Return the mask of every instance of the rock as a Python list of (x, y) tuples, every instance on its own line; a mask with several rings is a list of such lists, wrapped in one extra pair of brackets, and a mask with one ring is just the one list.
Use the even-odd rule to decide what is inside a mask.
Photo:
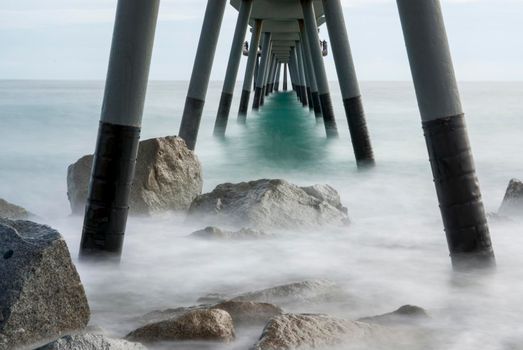
[(421, 321), (429, 319), (428, 313), (422, 308), (417, 306), (405, 305), (392, 312), (376, 316), (362, 318), (357, 321), (372, 323), (391, 326), (398, 325), (406, 325), (420, 322)]
[(235, 301), (227, 301), (214, 306), (213, 309), (219, 309), (227, 311), (231, 316), (236, 327), (241, 326), (264, 325), (273, 317), (282, 314), (283, 310), (279, 307), (272, 304), (266, 303)]
[(86, 334), (71, 335), (63, 337), (57, 340), (37, 349), (38, 350), (147, 350), (146, 347), (138, 343), (134, 343), (124, 340), (108, 338), (102, 335), (86, 333)]
[[(203, 185), (201, 165), (195, 154), (187, 148), (182, 138), (169, 136), (161, 138), (154, 138), (140, 142), (133, 184), (130, 195), (130, 214), (146, 215), (169, 210), (185, 210), (189, 208), (194, 198), (201, 194)], [(68, 196), (73, 214), (83, 214), (84, 212), (93, 158), (92, 154), (81, 158), (75, 163), (69, 166), (67, 177)]]
[(202, 230), (197, 231), (193, 232), (190, 236), (196, 238), (216, 240), (253, 240), (267, 238), (271, 237), (271, 235), (264, 232), (247, 228), (243, 228), (237, 231), (226, 231), (216, 227), (210, 226)]
[(506, 193), (499, 211), (499, 214), (503, 216), (514, 216), (523, 217), (523, 182), (516, 179), (512, 179), (509, 184)]
[(191, 311), (177, 318), (173, 318), (149, 324), (137, 329), (126, 336), (127, 340), (149, 343), (161, 341), (203, 340), (210, 341), (228, 342), (234, 340), (235, 334), (232, 318), (230, 314), (223, 310), (217, 309), (203, 309)]
[(137, 319), (140, 323), (145, 324), (158, 322), (174, 318), (178, 318), (183, 315), (191, 311), (198, 310), (209, 309), (213, 305), (199, 305), (197, 306), (171, 308), (163, 310), (155, 310), (148, 313), (142, 316)]
[(368, 324), (360, 322), (344, 320), (333, 318), (326, 315), (312, 314), (285, 314), (273, 318), (268, 322), (259, 340), (251, 350), (287, 350), (302, 349), (324, 349), (331, 346), (341, 345), (347, 342), (353, 344), (357, 342), (365, 343), (372, 342), (388, 342), (392, 337), (392, 333), (387, 329), (381, 326)]
[(33, 216), (35, 216), (22, 207), (15, 205), (4, 200), (0, 198), (0, 218), (4, 218), (14, 220), (23, 220), (31, 218)]
[(232, 299), (234, 301), (250, 301), (271, 303), (276, 305), (299, 304), (315, 302), (323, 302), (342, 299), (343, 291), (333, 282), (325, 280), (312, 280), (293, 283), (273, 287), (257, 291), (249, 292), (240, 295)]
[(343, 225), (349, 222), (346, 209), (341, 204), (335, 190), (329, 186), (298, 187), (283, 180), (263, 180), (244, 182), (236, 184), (226, 183), (217, 186), (212, 192), (198, 196), (191, 205), (189, 212), (189, 217), (213, 224), (225, 223), (260, 228), (303, 229), (325, 225)]
[(48, 340), (83, 328), (87, 325), (90, 314), (86, 296), (78, 274), (72, 262), (66, 243), (58, 232), (48, 227), (27, 221), (11, 221), (0, 218), (0, 340), (3, 335), (4, 344), (0, 343), (0, 349), (11, 349), (17, 346)]

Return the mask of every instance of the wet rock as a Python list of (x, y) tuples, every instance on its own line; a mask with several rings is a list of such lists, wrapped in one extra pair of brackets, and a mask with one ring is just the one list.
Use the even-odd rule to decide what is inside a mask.
[(255, 230), (247, 228), (243, 228), (237, 231), (227, 231), (213, 226), (209, 226), (202, 230), (197, 231), (193, 232), (190, 236), (196, 238), (206, 239), (213, 240), (253, 240), (267, 238), (271, 237), (271, 235), (266, 233), (263, 231)]
[(188, 313), (195, 310), (202, 310), (210, 308), (213, 305), (199, 305), (196, 306), (172, 308), (161, 310), (155, 310), (148, 313), (138, 318), (137, 321), (143, 324), (158, 322), (175, 318), (179, 318), (179, 317)]
[[(202, 172), (200, 163), (195, 154), (187, 148), (182, 138), (169, 136), (161, 138), (154, 138), (140, 142), (133, 184), (130, 195), (130, 214), (146, 215), (169, 210), (185, 210), (189, 208), (194, 198), (202, 192)], [(68, 196), (73, 214), (83, 214), (84, 212), (93, 158), (92, 154), (81, 158), (75, 163), (69, 166), (67, 177)]]
[(523, 217), (523, 182), (516, 179), (512, 179), (509, 184), (507, 189), (501, 206), (499, 212), (501, 216)]
[(38, 350), (146, 350), (146, 347), (138, 343), (134, 343), (124, 340), (116, 339), (112, 339), (99, 334), (93, 334), (87, 333), (85, 334), (71, 335), (63, 337), (57, 340), (37, 349)]
[(193, 202), (189, 211), (189, 217), (213, 224), (225, 223), (260, 228), (302, 229), (327, 225), (344, 225), (349, 221), (346, 209), (340, 204), (339, 197), (334, 189), (327, 185), (307, 187), (299, 187), (282, 180), (272, 180), (264, 179), (255, 181), (234, 184), (228, 183), (219, 185), (211, 192), (197, 197)]
[(264, 302), (279, 305), (298, 304), (333, 301), (342, 299), (344, 295), (343, 291), (333, 282), (326, 280), (311, 280), (287, 284), (256, 291), (244, 293), (232, 299), (234, 301), (247, 301)]
[(223, 310), (217, 309), (203, 309), (199, 310), (194, 310), (184, 314), (182, 316), (148, 324), (128, 334), (126, 338), (128, 340), (149, 343), (161, 341), (178, 341), (197, 340), (227, 342), (231, 341), (235, 338), (235, 333), (232, 319), (230, 314)]
[(391, 331), (381, 326), (333, 318), (326, 315), (312, 314), (284, 314), (271, 319), (266, 326), (259, 340), (251, 350), (278, 350), (311, 349), (321, 349), (346, 343), (371, 343), (388, 342), (392, 337)]
[(421, 321), (428, 320), (429, 316), (427, 312), (422, 308), (417, 306), (409, 305), (405, 305), (392, 312), (380, 315), (369, 317), (362, 318), (357, 321), (372, 323), (391, 326), (398, 325), (407, 325), (417, 323)]
[(72, 262), (66, 243), (58, 232), (48, 227), (27, 221), (11, 221), (0, 218), (0, 349), (11, 349), (18, 346), (47, 340), (82, 329), (87, 325), (90, 314), (86, 296), (78, 274)]
[(22, 207), (16, 205), (8, 202), (0, 198), (0, 218), (15, 220), (22, 220), (29, 219), (35, 215), (32, 214)]
[(273, 317), (282, 314), (283, 310), (279, 307), (272, 304), (266, 303), (235, 301), (227, 301), (214, 306), (212, 307), (215, 309), (219, 309), (227, 311), (231, 316), (236, 327), (241, 326), (264, 325)]

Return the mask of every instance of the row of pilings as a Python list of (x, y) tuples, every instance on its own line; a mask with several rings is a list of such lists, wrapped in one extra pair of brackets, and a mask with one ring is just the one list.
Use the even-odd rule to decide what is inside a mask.
[[(360, 167), (374, 165), (374, 157), (340, 0), (299, 0), (286, 2), (275, 0), (231, 0), (231, 4), (239, 10), (214, 129), (214, 135), (225, 136), (246, 32), (251, 27), (251, 36), (238, 113), (239, 120), (245, 123), (252, 95), (252, 109), (256, 110), (263, 106), (266, 94), (278, 87), (282, 66), (284, 73), (283, 89), (287, 90), (287, 71), (290, 76), (293, 89), (304, 106), (308, 106), (324, 123), (327, 137), (337, 138), (338, 132), (318, 31), (322, 22), (326, 23), (356, 161)], [(436, 189), (452, 261), (455, 267), (490, 266), (494, 265), (494, 255), (469, 141), (439, 0), (397, 0), (398, 7)], [(129, 205), (129, 191), (133, 179), (150, 63), (160, 0), (119, 0), (117, 10), (103, 104), (81, 242), (81, 257), (121, 255)], [(219, 35), (227, 0), (208, 0), (179, 132), (191, 150), (195, 148)]]

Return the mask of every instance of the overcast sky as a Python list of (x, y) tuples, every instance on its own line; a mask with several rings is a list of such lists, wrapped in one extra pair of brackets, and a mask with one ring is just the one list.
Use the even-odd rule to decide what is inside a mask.
[[(105, 79), (115, 10), (117, 0), (0, 0), (0, 79)], [(523, 80), (523, 0), (442, 0), (444, 13), (458, 80)], [(342, 0), (358, 74), (361, 80), (409, 80), (410, 76), (395, 0)], [(151, 69), (151, 79), (184, 80), (189, 78), (207, 0), (161, 0), (160, 14)], [(236, 11), (228, 5), (222, 28), (212, 76), (213, 80), (223, 80), (232, 35), (234, 28)], [(328, 78), (335, 79), (335, 72), (331, 54), (327, 59)], [(320, 36), (330, 42), (326, 28), (322, 27)]]

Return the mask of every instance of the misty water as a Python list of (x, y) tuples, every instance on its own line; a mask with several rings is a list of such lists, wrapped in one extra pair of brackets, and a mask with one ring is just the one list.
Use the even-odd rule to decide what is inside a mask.
[[(314, 279), (330, 279), (344, 288), (347, 297), (342, 301), (299, 305), (287, 312), (319, 312), (350, 319), (389, 312), (405, 304), (420, 305), (430, 312), (431, 349), (523, 349), (523, 269), (523, 226), (521, 222), (492, 220), (490, 226), (498, 266), (496, 272), (485, 274), (457, 274), (452, 272), (413, 88), (410, 83), (362, 83), (362, 92), (377, 163), (374, 169), (361, 171), (356, 167), (340, 96), (335, 82), (331, 83), (340, 139), (327, 141), (323, 124), (290, 93), (270, 96), (260, 113), (250, 113), (245, 126), (236, 124), (239, 93), (237, 89), (225, 140), (211, 137), (222, 83), (211, 83), (198, 140), (196, 152), (203, 166), (204, 192), (210, 191), (219, 183), (271, 178), (283, 178), (298, 185), (329, 184), (339, 191), (352, 221), (347, 227), (296, 232), (280, 232), (276, 238), (252, 241), (206, 241), (186, 238), (192, 231), (203, 228), (203, 224), (185, 222), (184, 215), (168, 213), (150, 218), (129, 218), (121, 265), (91, 265), (76, 261), (83, 218), (71, 216), (66, 194), (66, 167), (83, 155), (93, 153), (103, 92), (103, 82), (68, 82), (0, 81), (0, 197), (27, 208), (64, 235), (87, 292), (92, 314), (90, 323), (101, 327), (112, 336), (123, 337), (136, 326), (136, 317), (153, 310), (195, 305), (198, 297), (214, 292), (232, 295), (285, 283)], [(487, 212), (497, 212), (509, 179), (523, 176), (523, 83), (462, 83), (461, 90), (473, 150)], [(188, 82), (151, 82), (148, 92), (142, 131), (142, 139), (177, 134)], [(247, 349), (261, 333), (261, 328), (239, 333), (236, 342), (227, 345), (190, 343), (162, 344), (163, 348), (190, 349)]]

